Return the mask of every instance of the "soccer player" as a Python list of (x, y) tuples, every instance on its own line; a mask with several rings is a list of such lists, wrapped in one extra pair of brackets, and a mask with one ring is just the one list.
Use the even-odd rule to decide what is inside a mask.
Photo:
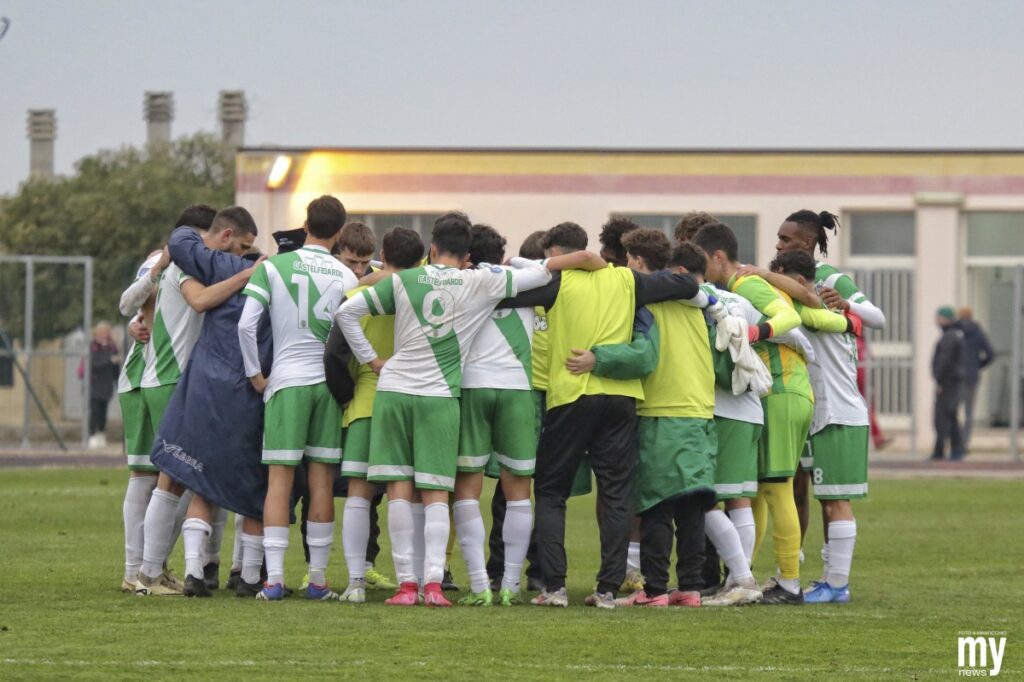
[(376, 239), (374, 233), (366, 224), (356, 221), (348, 223), (343, 227), (333, 250), (337, 258), (357, 276), (361, 277), (371, 272), (371, 262), (376, 246)]
[[(262, 398), (251, 387), (245, 375), (236, 326), (244, 303), (240, 292), (205, 313), (200, 335), (164, 414), (150, 458), (159, 469), (194, 493), (182, 528), (186, 565), (185, 596), (209, 597), (211, 593), (204, 580), (204, 556), (211, 532), (212, 504), (245, 516), (243, 537), (242, 578), (235, 592), (246, 597), (258, 589), (262, 552), (262, 504), (266, 486), (266, 473), (259, 461), (259, 441), (262, 434)], [(205, 237), (188, 228), (177, 228), (167, 242), (172, 261), (188, 275), (208, 286), (228, 279), (252, 267), (252, 261), (241, 257), (250, 251), (258, 230), (249, 212), (238, 206), (219, 210)], [(260, 334), (261, 360), (270, 365), (269, 329)]]
[[(451, 606), (440, 590), (449, 531), (448, 495), (454, 490), (457, 462), (460, 415), (458, 399), (461, 389), (463, 359), (473, 340), (500, 300), (548, 282), (551, 276), (544, 268), (464, 270), (471, 242), (471, 224), (464, 214), (451, 212), (435, 221), (430, 252), (430, 264), (396, 273), (344, 303), (335, 316), (356, 358), (381, 376), (374, 402), (368, 480), (386, 482), (389, 501), (389, 528), (400, 589), (387, 603), (410, 606), (418, 603), (418, 588), (413, 562), (413, 492), (418, 489), (425, 506), (424, 603), (428, 606)], [(394, 355), (385, 361), (368, 341), (359, 321), (364, 315), (395, 315)]]
[(700, 211), (693, 211), (684, 215), (678, 222), (674, 230), (674, 235), (677, 246), (690, 241), (700, 229), (709, 224), (716, 224), (720, 222), (717, 218), (706, 212)]
[[(371, 531), (371, 517), (373, 500), (379, 499), (378, 486), (366, 480), (370, 456), (373, 406), (379, 376), (367, 365), (353, 361), (349, 363), (354, 376), (354, 395), (344, 412), (342, 422), (345, 429), (341, 475), (348, 479), (348, 496), (345, 504), (342, 537), (349, 578), (348, 586), (340, 599), (354, 603), (365, 602), (368, 566), (367, 549)], [(424, 246), (416, 231), (396, 226), (384, 234), (380, 257), (384, 264), (383, 272), (391, 275), (415, 266), (423, 259)], [(373, 316), (367, 315), (360, 322), (369, 341), (383, 357), (390, 357), (394, 351), (394, 315)], [(347, 292), (346, 296), (354, 297), (367, 288), (360, 286)], [(351, 227), (351, 222), (342, 232)]]
[[(268, 578), (258, 600), (274, 601), (284, 598), (284, 559), (289, 541), (290, 500), (295, 468), (305, 457), (307, 464), (310, 504), (307, 538), (310, 552), (308, 600), (338, 600), (338, 595), (327, 586), (326, 573), (334, 528), (333, 483), (341, 455), (340, 409), (326, 387), (323, 362), (325, 343), (334, 315), (345, 293), (357, 285), (355, 274), (329, 254), (345, 221), (346, 211), (339, 200), (326, 194), (310, 202), (304, 227), (308, 235), (301, 249), (269, 258), (257, 268), (243, 292), (247, 299), (237, 328), (246, 373), (255, 391), (265, 396), (263, 463), (269, 467), (268, 486), (263, 510), (264, 544)], [(274, 350), (271, 373), (266, 377), (261, 370), (257, 339), (258, 322), (265, 310), (270, 318)]]

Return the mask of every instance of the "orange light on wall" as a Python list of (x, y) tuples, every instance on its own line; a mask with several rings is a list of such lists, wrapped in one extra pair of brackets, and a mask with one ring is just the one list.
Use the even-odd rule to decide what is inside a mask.
[(292, 158), (287, 155), (278, 155), (275, 160), (268, 175), (266, 185), (268, 189), (275, 190), (284, 185), (287, 179), (292, 166)]

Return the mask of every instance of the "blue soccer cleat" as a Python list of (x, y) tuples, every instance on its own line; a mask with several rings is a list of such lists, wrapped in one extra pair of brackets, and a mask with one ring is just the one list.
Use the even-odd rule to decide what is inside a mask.
[(338, 594), (325, 585), (317, 585), (311, 582), (307, 587), (305, 597), (310, 600), (327, 601), (337, 600), (340, 598)]
[(270, 584), (265, 582), (263, 589), (257, 594), (255, 598), (262, 601), (275, 601), (282, 600), (285, 596), (284, 586), (280, 583)]
[(844, 586), (840, 588), (833, 587), (826, 582), (815, 582), (812, 588), (804, 594), (805, 603), (848, 603), (850, 600), (850, 592), (848, 586)]

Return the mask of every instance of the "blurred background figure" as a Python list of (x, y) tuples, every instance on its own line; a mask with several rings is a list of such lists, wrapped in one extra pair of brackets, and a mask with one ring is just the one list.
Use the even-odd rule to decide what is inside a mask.
[(871, 360), (871, 355), (866, 339), (862, 336), (856, 336), (857, 352), (857, 382), (858, 388), (868, 407), (870, 434), (875, 448), (881, 450), (891, 444), (892, 438), (886, 438), (877, 420), (873, 398), (868, 394), (867, 378), (868, 366)]
[(121, 359), (118, 348), (111, 336), (111, 328), (108, 322), (100, 321), (93, 329), (89, 355), (91, 368), (89, 392), (89, 407), (90, 435), (88, 444), (90, 448), (101, 448), (107, 445), (105, 434), (108, 407), (117, 379)]
[(980, 372), (994, 361), (995, 355), (990, 340), (979, 324), (973, 320), (973, 310), (969, 307), (963, 307), (958, 312), (958, 319), (956, 326), (963, 332), (965, 345), (964, 382), (962, 392), (962, 399), (964, 407), (963, 441), (965, 452), (969, 450), (974, 414), (974, 407)]
[(966, 358), (966, 345), (963, 332), (957, 325), (956, 314), (952, 306), (944, 306), (937, 309), (936, 322), (942, 331), (942, 335), (936, 345), (932, 361), (932, 372), (936, 387), (934, 415), (934, 425), (936, 433), (936, 441), (931, 460), (942, 460), (945, 454), (946, 442), (950, 444), (950, 458), (955, 461), (962, 459), (965, 452), (958, 412), (963, 392)]

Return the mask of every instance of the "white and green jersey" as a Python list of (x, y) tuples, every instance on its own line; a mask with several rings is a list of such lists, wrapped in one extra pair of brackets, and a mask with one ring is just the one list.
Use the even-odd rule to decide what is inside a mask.
[(814, 361), (807, 363), (815, 398), (814, 411), (810, 434), (815, 434), (829, 425), (862, 426), (869, 424), (867, 407), (857, 385), (857, 355), (856, 340), (852, 335), (822, 332), (805, 329), (806, 335), (814, 350)]
[(359, 318), (368, 313), (372, 315), (395, 314), (395, 333), (394, 356), (387, 358), (378, 383), (378, 390), (424, 396), (459, 397), (462, 384), (463, 365), (476, 334), (486, 324), (498, 301), (549, 282), (551, 274), (541, 266), (534, 264), (521, 270), (509, 270), (495, 266), (472, 270), (461, 270), (441, 265), (426, 265), (397, 273), (345, 303), (338, 312), (337, 320), (358, 360), (365, 364), (378, 357), (359, 326)]
[(494, 311), (471, 344), (464, 364), (462, 388), (481, 388), (531, 390), (532, 378), (532, 346), (535, 318), (534, 308), (503, 309)]
[(172, 263), (162, 272), (158, 287), (150, 341), (147, 345), (147, 359), (141, 386), (147, 388), (176, 384), (185, 369), (190, 354), (200, 334), (204, 315), (191, 308), (181, 292), (182, 283), (192, 278), (181, 271), (177, 265)]
[[(125, 362), (122, 366), (118, 381), (118, 393), (124, 393), (141, 387), (143, 378), (147, 363), (147, 351), (150, 344), (140, 344), (133, 340), (132, 345), (126, 356)], [(141, 278), (148, 277), (151, 270), (160, 259), (160, 252), (155, 252), (141, 265), (133, 282), (137, 282)]]
[(833, 266), (822, 262), (815, 262), (815, 286), (817, 290), (825, 287), (835, 289), (842, 297), (852, 303), (862, 303), (868, 300), (856, 285), (853, 279)]
[[(269, 310), (273, 342), (273, 363), (263, 400), (269, 401), (274, 392), (283, 388), (316, 384), (325, 381), (323, 357), (326, 340), (336, 311), (346, 291), (358, 286), (356, 276), (321, 246), (305, 246), (297, 250), (271, 257), (257, 267), (242, 293), (248, 298), (238, 325), (247, 376), (253, 376), (260, 373), (255, 331), (262, 308)], [(251, 327), (251, 344), (243, 334), (243, 329)]]

